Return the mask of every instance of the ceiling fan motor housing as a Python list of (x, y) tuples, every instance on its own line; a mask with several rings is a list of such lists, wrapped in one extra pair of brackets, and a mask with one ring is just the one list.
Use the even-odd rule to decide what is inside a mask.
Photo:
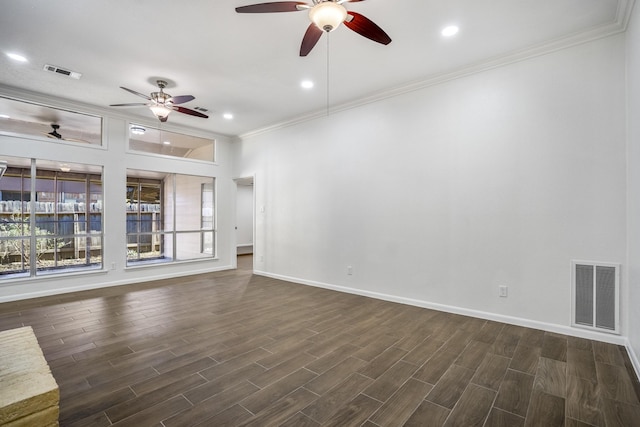
[(164, 104), (169, 100), (171, 99), (171, 95), (165, 93), (161, 90), (160, 92), (153, 92), (151, 93), (151, 97), (154, 102), (158, 104)]

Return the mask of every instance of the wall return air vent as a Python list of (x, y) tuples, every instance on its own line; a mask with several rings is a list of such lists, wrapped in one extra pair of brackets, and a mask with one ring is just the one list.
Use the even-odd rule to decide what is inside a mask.
[(75, 79), (79, 79), (82, 75), (81, 73), (61, 68), (53, 65), (45, 64), (43, 68), (46, 71), (53, 72), (61, 75), (70, 77)]
[(572, 261), (572, 326), (619, 334), (619, 298), (620, 264), (596, 262)]

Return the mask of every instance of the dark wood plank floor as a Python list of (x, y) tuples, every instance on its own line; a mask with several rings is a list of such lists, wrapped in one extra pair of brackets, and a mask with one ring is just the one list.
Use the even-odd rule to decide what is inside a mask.
[(640, 426), (639, 385), (623, 347), (325, 290), (251, 275), (250, 257), (240, 257), (239, 270), (0, 304), (0, 330), (32, 325), (61, 390), (60, 422), (61, 426), (369, 426)]

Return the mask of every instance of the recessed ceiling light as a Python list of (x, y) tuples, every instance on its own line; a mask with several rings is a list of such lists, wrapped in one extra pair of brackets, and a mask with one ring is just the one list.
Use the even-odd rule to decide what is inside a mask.
[(6, 55), (10, 58), (16, 61), (21, 62), (27, 62), (27, 58), (19, 54), (13, 53), (7, 53)]
[(450, 37), (458, 33), (459, 29), (457, 26), (453, 25), (443, 28), (441, 32), (442, 36), (446, 37)]
[(164, 141), (163, 144), (165, 145), (169, 145), (172, 143), (169, 141)]
[(233, 114), (229, 113), (224, 113), (223, 116), (223, 118), (229, 120), (233, 119)]
[(305, 80), (301, 82), (301, 87), (305, 89), (310, 89), (314, 87), (314, 83), (312, 81), (308, 80)]

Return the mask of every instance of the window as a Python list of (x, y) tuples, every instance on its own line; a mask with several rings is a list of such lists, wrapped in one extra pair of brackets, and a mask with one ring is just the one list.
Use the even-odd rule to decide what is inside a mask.
[(130, 124), (129, 149), (135, 151), (142, 152), (148, 154), (154, 154), (175, 157), (213, 162), (215, 153), (214, 151), (215, 140), (182, 134), (135, 124)]
[[(44, 138), (53, 143), (71, 143), (86, 146), (102, 146), (102, 119), (98, 117), (37, 104), (33, 103), (20, 101), (0, 96), (0, 133), (10, 135), (24, 135), (32, 137)], [(46, 120), (54, 120), (49, 122)]]
[(163, 235), (162, 200), (163, 181), (159, 180), (130, 177), (127, 183), (127, 203), (126, 207), (127, 213), (127, 259), (133, 261), (163, 259)]
[(102, 167), (78, 164), (64, 164), (62, 171), (54, 169), (56, 162), (15, 158), (8, 160), (8, 167), (0, 182), (0, 277), (33, 276), (58, 272), (74, 271), (81, 268), (102, 268)]
[(201, 253), (213, 254), (213, 233), (214, 223), (213, 208), (214, 202), (213, 183), (203, 183), (201, 186), (201, 204), (202, 208), (201, 219)]
[(210, 258), (215, 257), (215, 236), (214, 179), (210, 177), (178, 174), (168, 174), (136, 170), (128, 170), (126, 197), (127, 223), (127, 266)]

